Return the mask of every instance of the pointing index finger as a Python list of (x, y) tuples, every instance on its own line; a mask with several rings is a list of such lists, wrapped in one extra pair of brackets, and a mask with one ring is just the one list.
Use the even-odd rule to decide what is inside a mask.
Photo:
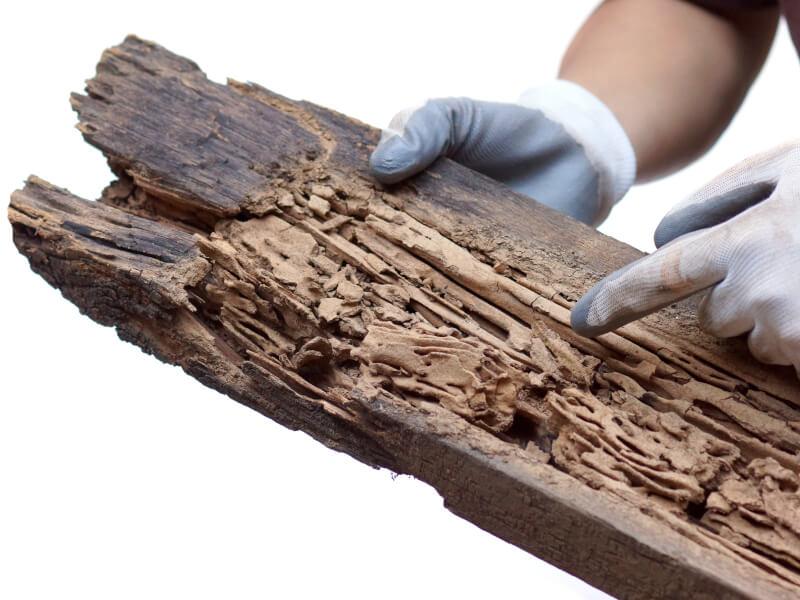
[(582, 297), (571, 311), (571, 324), (574, 330), (584, 336), (593, 337), (610, 331), (711, 286), (724, 279), (727, 269), (727, 241), (729, 236), (726, 227), (722, 225), (717, 227), (688, 234), (611, 274), (599, 282)]

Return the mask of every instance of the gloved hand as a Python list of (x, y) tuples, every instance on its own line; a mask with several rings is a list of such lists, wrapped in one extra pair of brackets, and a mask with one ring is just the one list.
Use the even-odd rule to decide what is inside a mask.
[(467, 98), (432, 99), (416, 110), (408, 109), (395, 116), (371, 157), (370, 164), (374, 176), (384, 183), (394, 183), (422, 171), (440, 156), (446, 156), (504, 183), (518, 191), (588, 224), (597, 225), (605, 218), (613, 205), (627, 192), (635, 177), (635, 156), (628, 137), (610, 110), (592, 94), (574, 83), (560, 80), (525, 92), (518, 104), (475, 101)]
[(586, 336), (599, 335), (694, 293), (713, 286), (699, 305), (699, 323), (709, 332), (720, 337), (729, 337), (749, 332), (748, 345), (754, 356), (762, 362), (795, 366), (800, 375), (800, 142), (784, 145), (740, 163), (673, 208), (660, 223), (655, 234), (657, 251), (613, 273), (594, 286), (573, 308), (571, 318), (573, 329)]

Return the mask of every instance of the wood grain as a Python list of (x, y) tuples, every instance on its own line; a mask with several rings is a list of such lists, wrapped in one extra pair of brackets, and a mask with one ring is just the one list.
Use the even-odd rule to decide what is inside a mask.
[(750, 358), (740, 340), (718, 341), (698, 331), (690, 302), (678, 305), (594, 340), (579, 337), (568, 326), (569, 307), (596, 279), (640, 255), (637, 251), (550, 210), (446, 159), (408, 183), (385, 189), (370, 178), (365, 165), (379, 132), (340, 114), (305, 102), (292, 101), (253, 84), (210, 82), (194, 63), (132, 36), (104, 53), (85, 95), (72, 95), (85, 140), (103, 151), (118, 178), (92, 203), (34, 177), (12, 196), (9, 211), (15, 242), (35, 270), (96, 322), (116, 327), (120, 337), (290, 428), (304, 430), (323, 443), (373, 466), (411, 474), (433, 485), (454, 513), (608, 592), (626, 598), (791, 598), (800, 592), (800, 390), (791, 370), (761, 366)]

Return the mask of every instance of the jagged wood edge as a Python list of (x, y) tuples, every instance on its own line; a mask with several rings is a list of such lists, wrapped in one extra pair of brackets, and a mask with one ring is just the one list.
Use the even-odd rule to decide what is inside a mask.
[(529, 454), (512, 450), (487, 433), (435, 405), (425, 412), (388, 401), (364, 402), (360, 412), (364, 419), (355, 421), (294, 389), (248, 360), (236, 367), (204, 329), (199, 327), (183, 294), (208, 269), (191, 236), (175, 228), (146, 221), (112, 208), (80, 199), (33, 177), (22, 191), (14, 193), (9, 211), (17, 246), (29, 258), (32, 268), (95, 321), (116, 327), (119, 335), (165, 362), (180, 365), (189, 375), (292, 429), (303, 430), (331, 448), (347, 453), (367, 464), (413, 475), (434, 486), (452, 511), (479, 526), (621, 597), (651, 597), (660, 592), (697, 597), (754, 597), (771, 588), (740, 577), (733, 569), (724, 578), (724, 559), (720, 556), (712, 574), (705, 569), (710, 553), (688, 544), (664, 525), (644, 522), (638, 512), (588, 488), (552, 467), (531, 461)]

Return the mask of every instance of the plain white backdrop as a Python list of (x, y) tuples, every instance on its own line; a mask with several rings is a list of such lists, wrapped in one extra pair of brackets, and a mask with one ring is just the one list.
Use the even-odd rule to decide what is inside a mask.
[[(434, 490), (413, 479), (371, 469), (322, 447), (304, 434), (289, 432), (117, 339), (113, 331), (90, 322), (29, 269), (13, 247), (7, 222), (0, 235), (2, 368), (0, 379), (0, 599), (208, 598), (480, 598), (513, 597), (602, 598), (603, 594), (446, 512)], [(9, 194), (32, 172), (83, 197), (95, 198), (111, 176), (100, 153), (81, 141), (68, 101), (69, 91), (80, 91), (103, 50), (133, 32), (193, 59), (214, 79), (253, 80), (287, 96), (311, 100), (381, 127), (398, 109), (438, 95), (461, 95), (512, 102), (523, 89), (553, 77), (570, 37), (597, 1), (465, 2), (170, 2), (7, 2), (0, 10), (1, 95), (0, 194)], [(749, 154), (796, 135), (800, 88), (798, 60), (783, 25), (769, 62), (729, 131), (707, 156), (676, 176), (632, 190), (601, 230), (645, 250), (652, 250), (651, 232), (669, 206), (721, 170)]]

